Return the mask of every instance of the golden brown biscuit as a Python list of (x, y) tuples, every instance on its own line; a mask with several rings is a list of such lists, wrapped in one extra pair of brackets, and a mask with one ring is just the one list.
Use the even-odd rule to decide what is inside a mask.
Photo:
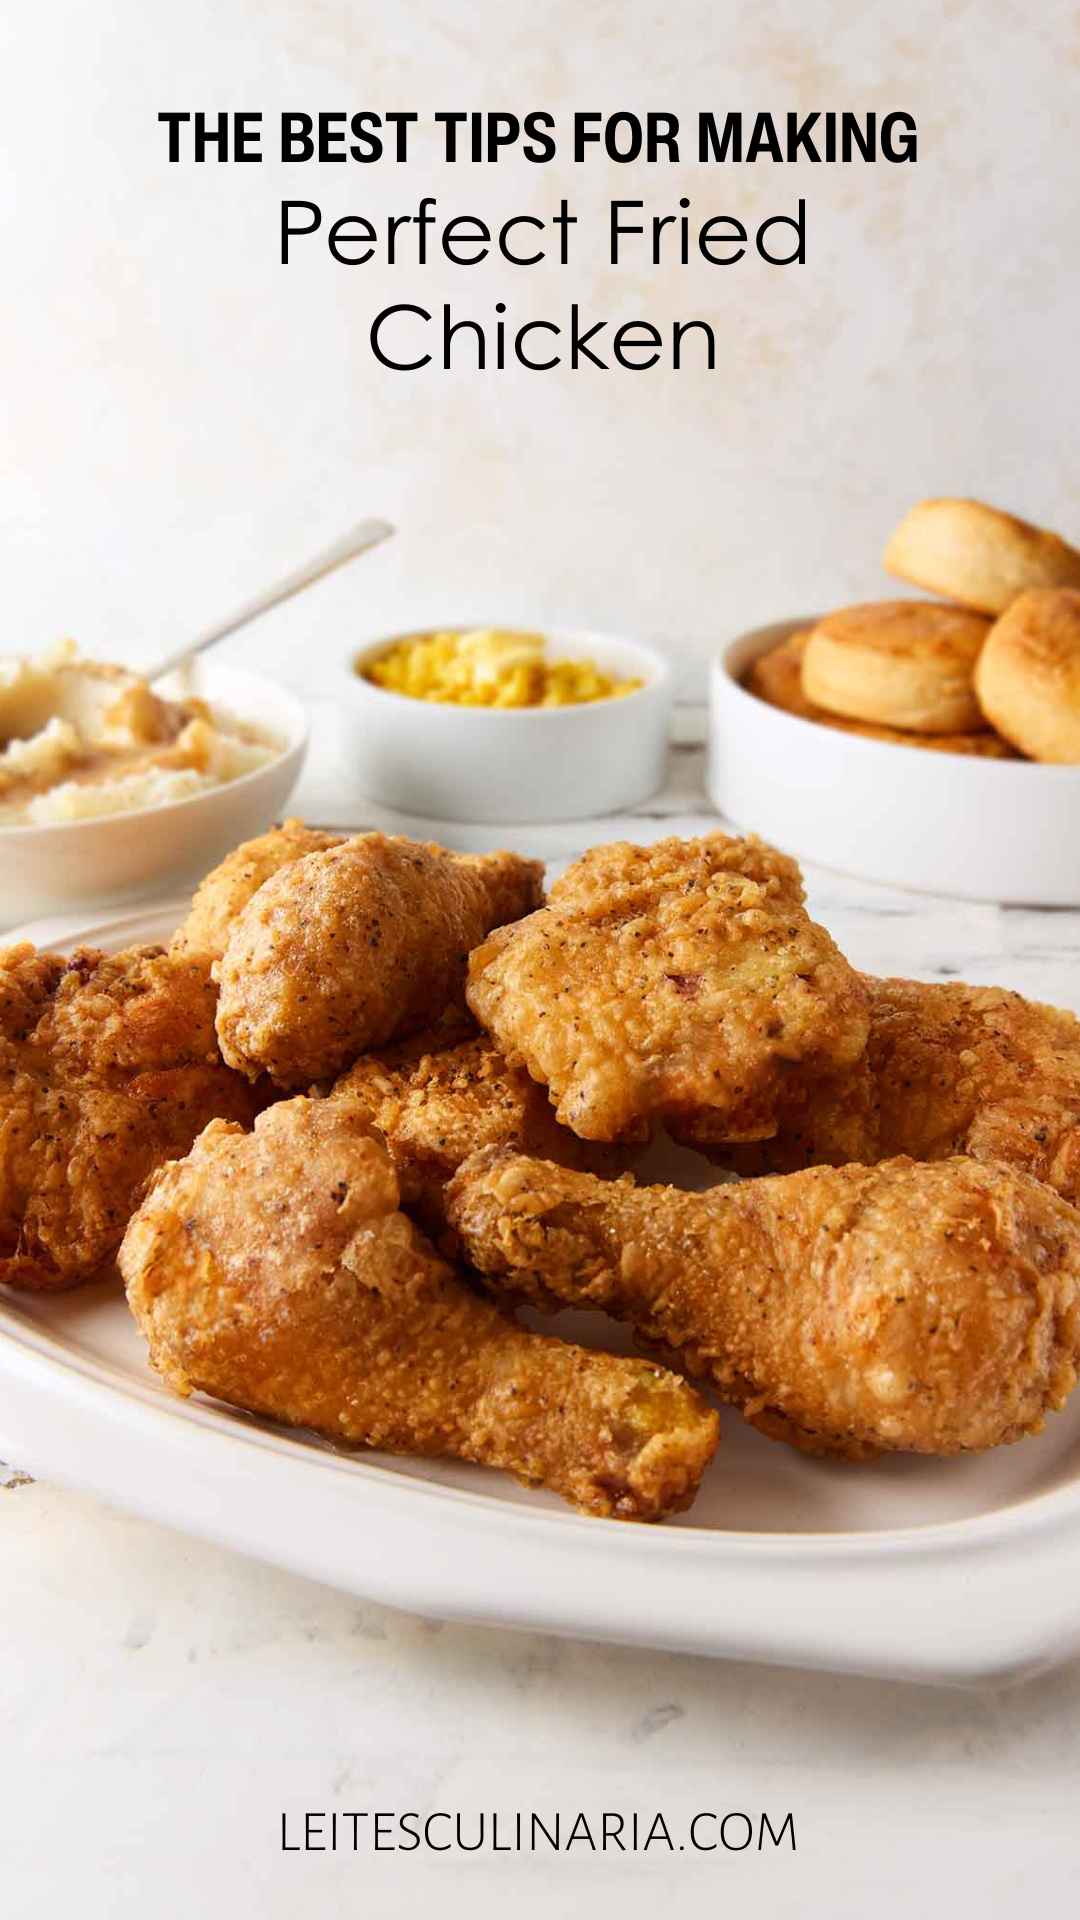
[(772, 706), (830, 729), (899, 746), (978, 757), (1005, 759), (1018, 757), (1014, 748), (988, 727), (981, 731), (923, 735), (852, 720), (844, 720), (807, 700), (802, 684), (802, 662), (811, 629), (797, 631), (757, 659), (746, 674), (745, 689)]
[(1080, 591), (1062, 588), (1029, 591), (1019, 596), (993, 627), (976, 669), (976, 692), (986, 716), (1025, 753), (1037, 761), (1080, 764)]
[(826, 722), (832, 718), (806, 698), (802, 683), (802, 664), (811, 628), (797, 631), (756, 659), (746, 674), (745, 685), (748, 691), (770, 704), (799, 717)]
[[(895, 744), (931, 751), (994, 759), (1020, 758), (1012, 745), (988, 727), (985, 731), (927, 735), (893, 733), (883, 729), (876, 731), (876, 737), (886, 739)], [(859, 726), (858, 731), (866, 733), (868, 729)], [(854, 723), (847, 731), (856, 731)]]
[(802, 662), (802, 691), (811, 702), (843, 717), (930, 735), (978, 729), (984, 720), (974, 694), (973, 667), (990, 628), (987, 620), (966, 610), (917, 601), (892, 601), (848, 607), (826, 616), (811, 632)]
[(934, 499), (921, 502), (902, 519), (885, 547), (885, 570), (918, 586), (990, 615), (1003, 612), (1020, 592), (1037, 587), (1080, 586), (1080, 553), (1057, 535), (979, 501), (964, 499)]

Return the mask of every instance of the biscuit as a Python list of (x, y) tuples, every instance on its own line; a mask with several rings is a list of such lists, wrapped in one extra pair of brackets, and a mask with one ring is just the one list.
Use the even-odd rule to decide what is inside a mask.
[(1034, 760), (1070, 764), (1080, 764), (1080, 591), (1061, 588), (1026, 591), (993, 626), (976, 668), (976, 690), (984, 712), (1001, 733)]
[(858, 732), (904, 746), (944, 753), (956, 753), (971, 757), (994, 759), (1014, 759), (1019, 757), (1013, 746), (992, 729), (933, 735), (922, 735), (882, 729), (872, 729), (849, 722), (845, 730)]
[(796, 632), (758, 658), (751, 667), (744, 682), (747, 690), (768, 704), (793, 715), (842, 732), (897, 745), (977, 757), (1005, 759), (1018, 757), (1014, 747), (989, 728), (936, 735), (922, 735), (836, 717), (808, 700), (802, 688), (802, 662), (811, 629)]
[(894, 601), (847, 607), (825, 617), (812, 631), (803, 658), (802, 685), (809, 701), (843, 717), (925, 734), (977, 730), (984, 722), (973, 688), (974, 665), (991, 625), (985, 618), (963, 609), (918, 601)]
[(974, 500), (936, 499), (924, 501), (909, 511), (892, 534), (884, 553), (885, 570), (914, 584), (979, 611), (995, 615), (1004, 611), (1019, 593), (1035, 587), (1080, 586), (1080, 553), (1052, 532), (1045, 531), (1010, 514)]
[(878, 737), (886, 737), (896, 743), (926, 750), (992, 759), (1015, 759), (1020, 757), (1013, 746), (992, 729), (936, 735), (923, 735), (880, 732)]
[(804, 629), (796, 632), (757, 658), (748, 671), (745, 682), (747, 690), (768, 703), (803, 718), (818, 720), (829, 719), (807, 699), (802, 689), (802, 662), (811, 629)]

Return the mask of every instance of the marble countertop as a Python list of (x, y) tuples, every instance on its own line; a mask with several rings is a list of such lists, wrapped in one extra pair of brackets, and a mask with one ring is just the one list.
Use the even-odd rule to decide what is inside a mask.
[[(645, 1915), (668, 1890), (772, 1916), (899, 1914), (917, 1887), (932, 1913), (961, 1905), (992, 1920), (1071, 1883), (1080, 1759), (1080, 1664), (1008, 1693), (962, 1694), (773, 1670), (456, 1626), (363, 1604), (8, 1470), (0, 1476), (0, 1594), (2, 1598), (0, 1805), (6, 1815), (0, 1902), (15, 1920), (52, 1920), (75, 1903), (86, 1920), (259, 1913), (262, 1920), (299, 1916), (454, 1914), (536, 1913)], [(854, 962), (873, 971), (996, 982), (1079, 1009), (1080, 913), (1015, 910), (889, 892), (810, 869), (810, 904)], [(281, 1850), (281, 1821), (320, 1811), (439, 1808), (476, 1820), (482, 1810), (661, 1814), (675, 1832), (698, 1810), (793, 1813), (797, 1850), (593, 1853), (584, 1843), (556, 1856)], [(633, 819), (505, 836), (557, 862), (595, 838), (700, 831), (708, 822), (695, 710), (683, 709), (667, 789)], [(329, 746), (314, 756), (295, 810), (321, 822), (383, 824), (386, 819), (348, 790), (348, 770)], [(330, 741), (330, 716), (316, 705), (317, 737)]]

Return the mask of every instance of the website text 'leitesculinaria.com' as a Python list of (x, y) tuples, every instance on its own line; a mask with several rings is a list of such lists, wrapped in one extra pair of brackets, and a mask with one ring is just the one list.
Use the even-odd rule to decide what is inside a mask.
[(280, 1815), (280, 1850), (287, 1853), (351, 1852), (536, 1853), (761, 1852), (796, 1849), (794, 1813), (703, 1810), (682, 1819), (668, 1820), (660, 1811), (627, 1813), (577, 1810), (565, 1812), (520, 1810), (400, 1812), (361, 1810), (304, 1810)]

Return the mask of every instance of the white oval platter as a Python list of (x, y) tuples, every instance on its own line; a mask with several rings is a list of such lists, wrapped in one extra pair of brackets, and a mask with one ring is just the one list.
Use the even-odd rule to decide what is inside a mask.
[[(65, 1295), (35, 1298), (0, 1288), (0, 1454), (40, 1475), (93, 1491), (114, 1504), (377, 1601), (435, 1616), (728, 1657), (956, 1684), (998, 1683), (1030, 1674), (1080, 1651), (1080, 1397), (1037, 1438), (986, 1456), (943, 1462), (896, 1457), (863, 1467), (809, 1460), (759, 1436), (726, 1412), (720, 1450), (691, 1513), (656, 1529), (582, 1518), (553, 1499), (481, 1469), (342, 1452), (203, 1400), (177, 1401), (153, 1375), (117, 1284), (103, 1283)], [(19, 930), (40, 945), (116, 947), (168, 936), (183, 909), (176, 904), (87, 924), (56, 920)], [(625, 1350), (624, 1339), (599, 1317), (567, 1314), (557, 1324), (573, 1336)]]

